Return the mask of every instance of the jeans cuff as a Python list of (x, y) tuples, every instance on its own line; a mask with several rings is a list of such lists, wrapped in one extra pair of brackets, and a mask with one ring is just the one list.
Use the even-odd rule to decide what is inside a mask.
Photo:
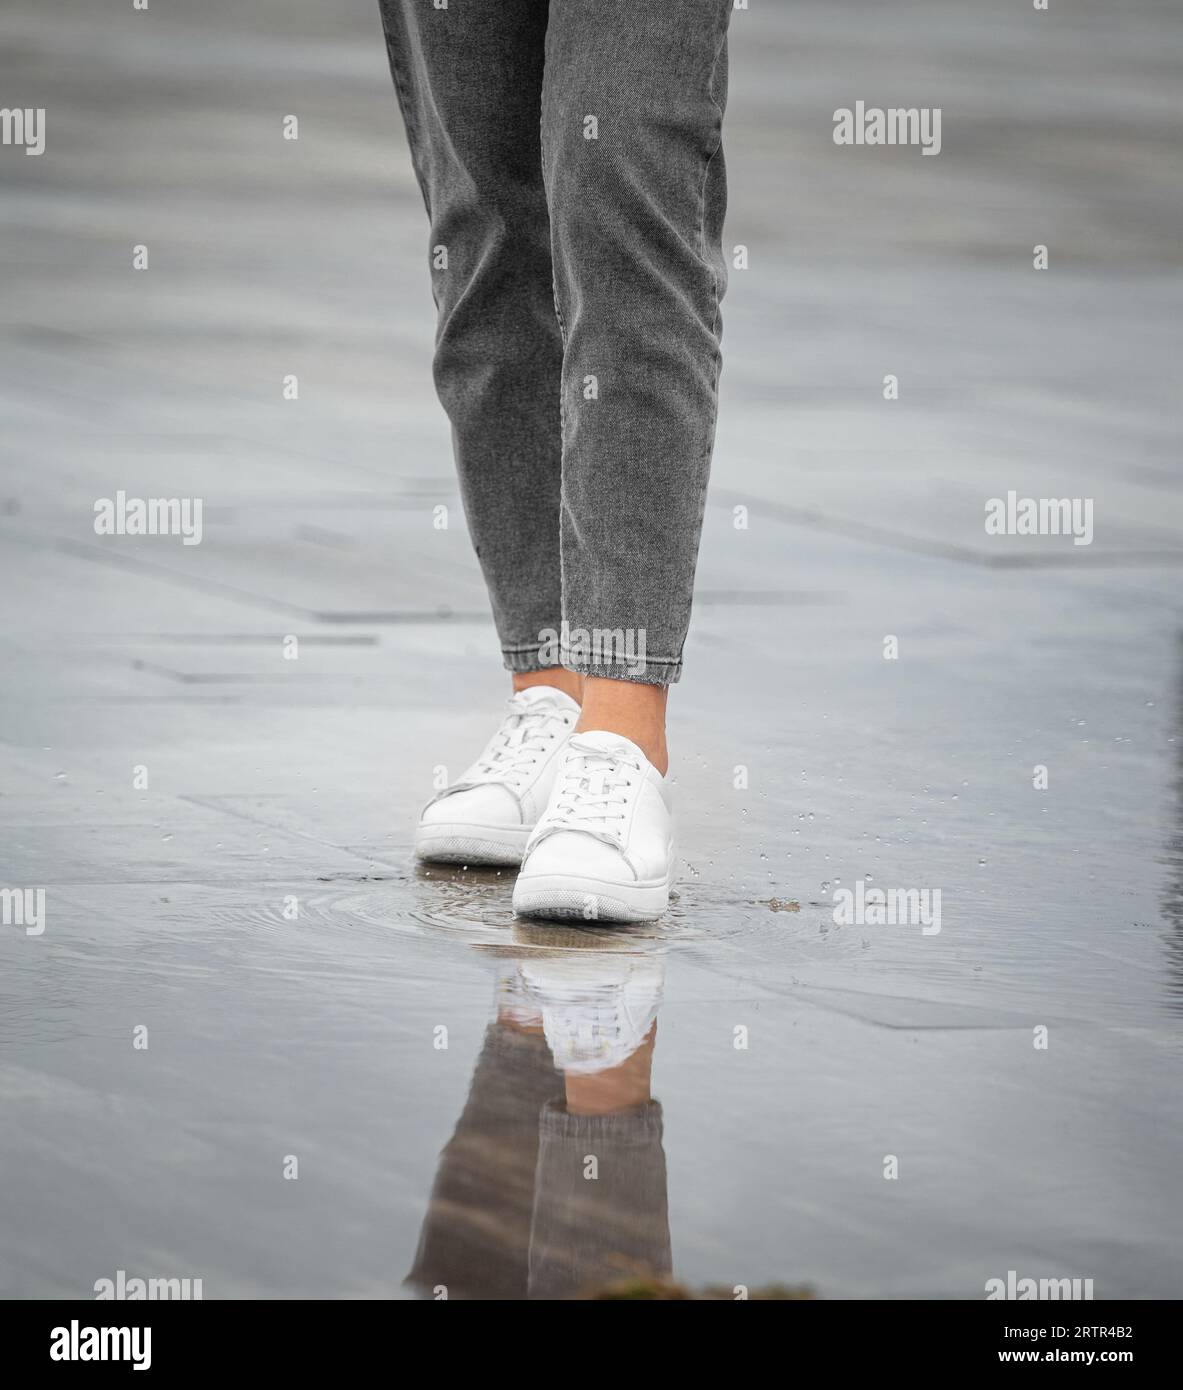
[(504, 668), (510, 672), (519, 673), (533, 672), (553, 668), (555, 663), (552, 659), (544, 662), (540, 659), (541, 642), (520, 646), (502, 647), (502, 652)]
[(675, 659), (647, 657), (643, 660), (630, 661), (626, 658), (614, 658), (608, 661), (598, 660), (573, 659), (565, 649), (560, 655), (560, 662), (565, 669), (581, 675), (666, 687), (677, 682), (682, 674), (682, 661), (680, 657)]
[(614, 1141), (650, 1142), (655, 1139), (660, 1142), (663, 1132), (663, 1114), (660, 1102), (651, 1100), (626, 1111), (595, 1115), (573, 1115), (567, 1109), (564, 1100), (550, 1100), (542, 1106), (540, 1131), (543, 1136), (564, 1139), (585, 1140), (610, 1139)]

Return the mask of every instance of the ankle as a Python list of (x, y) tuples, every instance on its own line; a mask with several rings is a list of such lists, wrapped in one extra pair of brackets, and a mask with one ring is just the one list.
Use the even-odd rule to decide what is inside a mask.
[(577, 702), (581, 701), (583, 677), (560, 667), (532, 671), (512, 673), (512, 687), (515, 693), (534, 686), (544, 686), (559, 689)]
[(575, 732), (605, 731), (626, 737), (638, 746), (652, 765), (664, 776), (668, 769), (665, 717), (667, 692), (665, 688), (643, 683), (588, 677), (584, 680), (582, 709)]

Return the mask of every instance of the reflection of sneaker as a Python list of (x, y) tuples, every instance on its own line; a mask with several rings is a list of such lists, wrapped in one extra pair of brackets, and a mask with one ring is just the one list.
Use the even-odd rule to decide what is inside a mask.
[(619, 955), (588, 952), (557, 955), (536, 955), (522, 961), (520, 968), (529, 996), (542, 1014), (544, 1032), (557, 1068), (565, 1072), (591, 1074), (619, 1066), (640, 1048), (654, 1023), (662, 996), (665, 963), (656, 955)]
[(622, 736), (600, 731), (573, 734), (565, 746), (549, 802), (530, 838), (513, 894), (513, 907), (520, 915), (625, 922), (654, 920), (667, 910), (672, 859), (672, 824), (667, 783), (635, 744)]
[(521, 1027), (539, 1027), (543, 1022), (536, 1003), (529, 994), (517, 962), (503, 962), (498, 971), (495, 989), (495, 1008), (499, 1018), (508, 1018)]
[(509, 712), (477, 761), (453, 784), (428, 803), (421, 816), (415, 839), (415, 852), (421, 859), (478, 864), (519, 864), (529, 836), (548, 799), (557, 770), (559, 750), (579, 716), (579, 705), (560, 689), (534, 685), (516, 693), (508, 700)]

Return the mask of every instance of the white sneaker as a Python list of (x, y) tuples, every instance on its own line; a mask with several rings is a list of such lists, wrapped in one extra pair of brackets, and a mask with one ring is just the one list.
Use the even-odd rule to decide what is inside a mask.
[(477, 761), (452, 785), (440, 793), (423, 809), (415, 837), (415, 852), (421, 859), (445, 862), (508, 865), (520, 864), (527, 840), (550, 796), (563, 744), (579, 716), (579, 705), (562, 691), (546, 686), (533, 686), (515, 693), (508, 701), (509, 712)]
[(529, 996), (540, 1013), (544, 1032), (557, 1068), (564, 1073), (593, 1074), (620, 1066), (643, 1045), (655, 1020), (663, 994), (664, 964), (660, 955), (620, 955), (600, 952), (569, 952), (561, 956), (535, 955), (521, 962), (520, 973)]
[(627, 922), (649, 921), (659, 917), (668, 906), (673, 850), (669, 787), (635, 744), (622, 736), (600, 731), (576, 733), (565, 744), (550, 800), (528, 842), (525, 858), (513, 892), (513, 910), (524, 916)]

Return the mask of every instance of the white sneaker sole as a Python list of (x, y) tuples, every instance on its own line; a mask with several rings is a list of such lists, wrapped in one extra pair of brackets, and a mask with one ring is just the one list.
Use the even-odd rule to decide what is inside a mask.
[(513, 895), (513, 910), (521, 916), (564, 920), (577, 919), (589, 922), (614, 922), (629, 923), (653, 921), (665, 914), (669, 904), (669, 878), (637, 883), (619, 883), (563, 874), (519, 876), (515, 884)]
[(433, 823), (418, 825), (413, 848), (418, 859), (431, 862), (520, 866), (532, 826), (506, 826), (465, 823)]

